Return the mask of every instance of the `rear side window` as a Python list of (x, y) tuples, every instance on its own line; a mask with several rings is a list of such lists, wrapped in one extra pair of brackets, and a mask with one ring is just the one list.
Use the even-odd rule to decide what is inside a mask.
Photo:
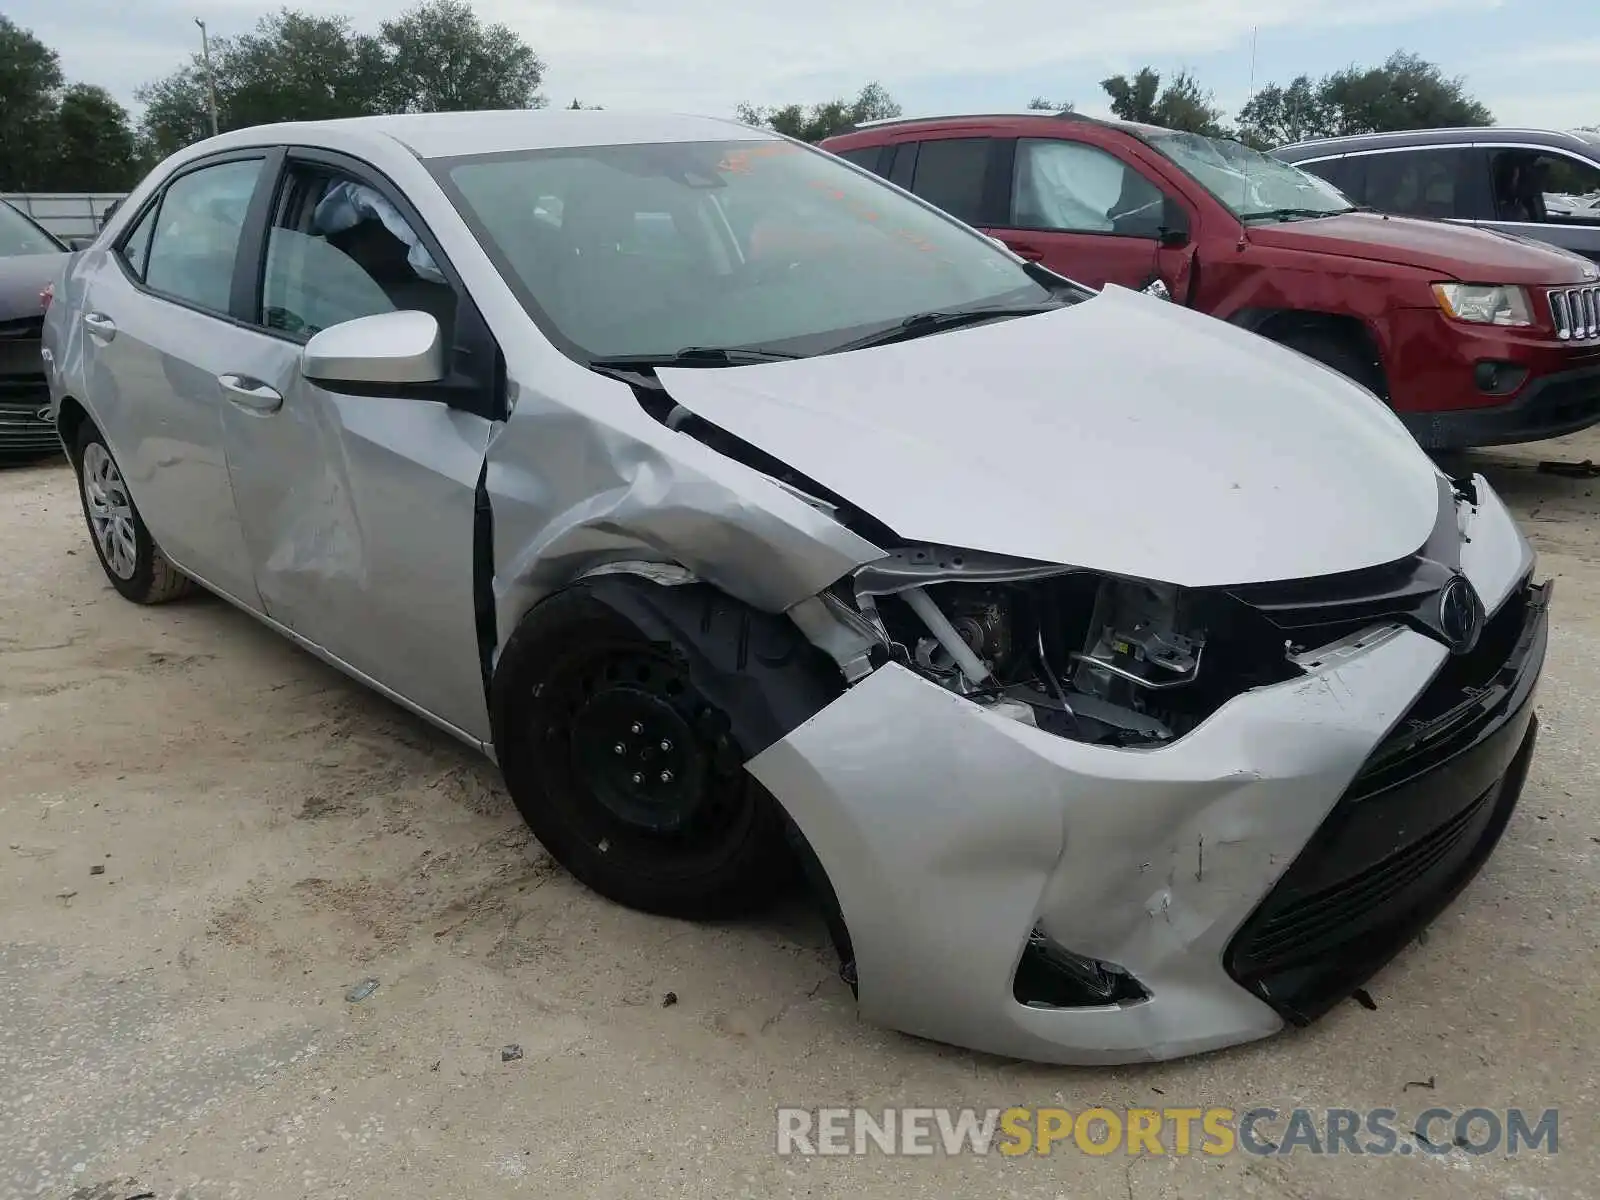
[(1355, 157), (1341, 158), (1294, 164), (1304, 170), (1329, 182), (1355, 203), (1367, 203), (1365, 196), (1365, 158)]
[(837, 152), (838, 156), (860, 167), (877, 172), (879, 168), (879, 160), (884, 151), (884, 147), (873, 146)]
[(922, 141), (917, 158), (912, 189), (914, 193), (967, 224), (981, 224), (986, 172), (991, 141), (988, 137)]
[(912, 190), (912, 183), (916, 166), (919, 142), (906, 142), (892, 148), (893, 158), (891, 167), (887, 177), (889, 181), (907, 191)]
[(228, 313), (234, 266), (248, 206), (263, 165), (260, 159), (232, 161), (204, 167), (179, 177), (167, 188), (157, 212), (155, 227), (144, 265), (144, 283), (156, 291), (218, 313)]
[(1469, 146), (1371, 154), (1367, 156), (1365, 202), (1383, 212), (1439, 219), (1475, 219), (1484, 215), (1484, 199), (1480, 176), (1481, 154)]

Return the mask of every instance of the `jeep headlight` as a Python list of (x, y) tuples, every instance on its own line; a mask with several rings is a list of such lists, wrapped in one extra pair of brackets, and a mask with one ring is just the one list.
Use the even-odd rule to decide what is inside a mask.
[(1527, 293), (1523, 288), (1511, 285), (1491, 285), (1442, 282), (1432, 284), (1432, 290), (1441, 309), (1451, 318), (1465, 322), (1506, 326), (1525, 327), (1533, 324), (1531, 307)]

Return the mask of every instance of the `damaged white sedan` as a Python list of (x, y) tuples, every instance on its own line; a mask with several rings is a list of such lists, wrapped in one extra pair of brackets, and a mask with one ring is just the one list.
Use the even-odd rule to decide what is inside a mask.
[(1545, 656), (1548, 596), (1528, 545), (1484, 480), (1444, 478), (1380, 401), (1339, 376), (1255, 335), (1134, 292), (1081, 290), (842, 159), (728, 121), (594, 112), (500, 112), (277, 125), (206, 140), (162, 164), (58, 282), (45, 333), (54, 416), (78, 471), (92, 541), (116, 590), (146, 604), (204, 585), (367, 684), (497, 758), (528, 825), (575, 876), (620, 903), (684, 917), (743, 913), (803, 877), (815, 888), (864, 1014), (918, 1036), (1059, 1063), (1166, 1058), (1253, 1039), (1316, 1017), (1370, 976), (1451, 900), (1493, 850), (1522, 788), (1537, 733), (1531, 698)]

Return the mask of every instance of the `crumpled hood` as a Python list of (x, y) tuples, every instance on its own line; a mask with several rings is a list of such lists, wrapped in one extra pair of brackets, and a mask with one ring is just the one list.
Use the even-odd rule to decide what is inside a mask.
[(829, 488), (906, 538), (1196, 587), (1268, 581), (1354, 570), (1398, 559), (1422, 546), (1438, 516), (1437, 470), (1393, 414), (1363, 389), (1292, 351), (1198, 313), (1123, 289), (1110, 287), (1093, 299), (1061, 310), (854, 352), (736, 368), (659, 370), (659, 380), (678, 403)]
[(1443, 279), (1451, 278), (1471, 282), (1552, 286), (1583, 283), (1588, 260), (1570, 251), (1515, 235), (1443, 221), (1423, 220), (1361, 211), (1315, 219), (1250, 225), (1246, 236), (1258, 246), (1345, 256), (1424, 269)]

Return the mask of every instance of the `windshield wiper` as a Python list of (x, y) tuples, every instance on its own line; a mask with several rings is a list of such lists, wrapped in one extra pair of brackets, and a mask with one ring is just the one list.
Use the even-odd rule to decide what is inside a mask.
[(1264, 220), (1288, 221), (1297, 219), (1318, 218), (1339, 215), (1357, 210), (1355, 206), (1349, 208), (1336, 210), (1325, 210), (1302, 207), (1285, 207), (1243, 214), (1240, 219), (1245, 222)]
[(1039, 305), (1010, 307), (983, 307), (964, 309), (930, 311), (910, 315), (893, 326), (831, 348), (829, 354), (894, 343), (985, 321), (1035, 315), (1065, 307), (1060, 304)]
[(801, 356), (790, 353), (757, 349), (691, 346), (671, 353), (651, 354), (632, 354), (601, 356), (590, 359), (588, 364), (593, 367), (639, 370), (646, 370), (661, 367), (677, 367), (730, 366), (790, 360)]

